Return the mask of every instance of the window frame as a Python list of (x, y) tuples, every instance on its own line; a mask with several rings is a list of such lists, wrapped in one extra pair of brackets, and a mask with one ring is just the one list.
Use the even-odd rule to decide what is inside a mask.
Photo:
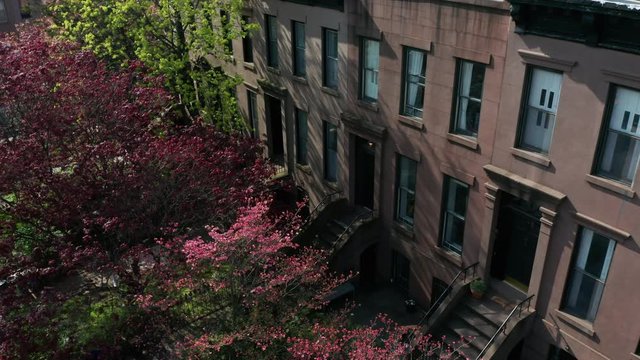
[[(526, 67), (524, 84), (522, 93), (521, 102), (516, 134), (515, 148), (539, 154), (543, 156), (548, 156), (550, 153), (556, 126), (560, 100), (564, 78), (564, 72), (556, 69), (535, 65), (528, 64)], [(535, 70), (539, 70), (562, 75), (561, 76), (561, 82), (557, 97), (557, 109), (553, 116), (554, 116), (553, 127), (549, 135), (550, 139), (548, 148), (547, 150), (537, 149), (531, 146), (522, 144), (525, 136), (526, 124), (529, 106), (529, 97), (531, 93), (531, 87)], [(545, 111), (545, 113), (549, 114), (552, 112)]]
[[(607, 173), (600, 170), (601, 165), (605, 151), (605, 147), (607, 143), (607, 137), (611, 131), (621, 134), (621, 132), (610, 129), (611, 117), (613, 112), (618, 88), (623, 88), (637, 92), (640, 94), (640, 89), (630, 87), (613, 83), (611, 83), (609, 87), (604, 113), (603, 122), (602, 120), (597, 144), (591, 173), (595, 176), (603, 178), (631, 187), (634, 185), (640, 163), (640, 155), (635, 165), (634, 175), (630, 182), (611, 176)], [(636, 136), (635, 140), (640, 141), (640, 136)], [(632, 138), (635, 136), (629, 134), (625, 134)]]
[[(456, 68), (454, 88), (453, 91), (452, 114), (449, 133), (475, 138), (477, 138), (480, 126), (482, 109), (482, 105), (484, 93), (484, 89), (486, 73), (486, 64), (460, 58), (456, 58)], [(478, 121), (476, 132), (470, 131), (465, 131), (465, 129), (461, 129), (459, 125), (460, 121), (460, 108), (461, 98), (466, 96), (459, 94), (462, 88), (461, 83), (463, 79), (462, 73), (465, 62), (471, 64), (475, 67), (471, 70), (472, 81), (473, 79), (473, 69), (477, 66), (482, 67), (482, 72), (483, 72), (480, 98), (475, 98), (467, 95), (468, 100), (479, 104)]]
[[(302, 165), (308, 165), (308, 130), (309, 132), (308, 123), (308, 112), (298, 108), (295, 108), (296, 132), (296, 163)], [(304, 113), (305, 131), (304, 135), (301, 133), (301, 129), (300, 122), (302, 113), (303, 115)], [(304, 149), (301, 148), (302, 140), (304, 137)]]
[[(374, 104), (378, 102), (379, 92), (379, 78), (380, 68), (379, 64), (380, 60), (380, 45), (381, 41), (378, 39), (362, 36), (360, 37), (359, 72), (359, 99), (366, 102)], [(366, 43), (367, 41), (378, 42), (378, 67), (375, 69), (370, 69), (365, 67), (366, 61), (367, 60), (366, 53)], [(378, 87), (376, 90), (376, 97), (372, 98), (366, 95), (366, 82), (365, 84), (366, 74), (367, 70), (372, 71), (375, 75)]]
[[(301, 21), (291, 20), (291, 35), (292, 57), (292, 71), (294, 76), (303, 77), (307, 77), (306, 68), (306, 23)], [(301, 25), (302, 29), (302, 42), (303, 46), (301, 47), (298, 46), (298, 36), (300, 35), (298, 29), (295, 25)], [(302, 69), (298, 69), (298, 62), (300, 59), (302, 62)], [(303, 54), (299, 54), (300, 51)]]
[[(339, 166), (338, 165), (338, 127), (334, 124), (328, 121), (323, 120), (323, 161), (324, 165), (323, 174), (324, 180), (333, 183), (337, 182), (339, 174), (338, 173)], [(328, 171), (329, 167), (329, 151), (332, 150), (335, 152), (335, 167), (333, 177), (328, 176), (330, 175)], [(335, 130), (335, 149), (329, 149), (328, 135), (333, 127)]]
[[(567, 277), (565, 282), (561, 304), (561, 311), (588, 322), (594, 322), (602, 300), (606, 286), (607, 279), (609, 274), (615, 253), (615, 249), (617, 245), (616, 241), (589, 227), (580, 226), (572, 251), (570, 266), (567, 273)], [(589, 318), (588, 314), (584, 317), (572, 310), (568, 308), (569, 297), (574, 285), (574, 278), (577, 272), (592, 279), (601, 284), (602, 289), (597, 300), (591, 296), (589, 303), (589, 308), (586, 312), (590, 312), (592, 307), (596, 301), (593, 318)], [(597, 278), (586, 270), (589, 253), (593, 244), (593, 240), (596, 235), (608, 240), (608, 246), (612, 247), (610, 252), (605, 253), (605, 257), (603, 265), (608, 262), (606, 273), (603, 279)], [(590, 239), (590, 246), (587, 250), (587, 257), (585, 260), (585, 269), (580, 269), (577, 264), (578, 258), (584, 244), (584, 234), (587, 230), (593, 233)], [(611, 255), (607, 260), (606, 255)], [(600, 271), (604, 270), (603, 266)]]
[[(323, 79), (322, 86), (330, 89), (337, 90), (339, 86), (339, 31), (331, 28), (323, 27), (322, 30), (322, 70), (323, 68), (322, 79)], [(335, 48), (336, 56), (335, 58), (328, 56), (328, 36), (327, 36), (329, 32), (335, 34)], [(329, 65), (329, 60), (335, 63), (335, 79), (329, 79), (329, 75), (328, 71)], [(330, 83), (328, 80), (335, 81), (335, 84)]]
[[(461, 256), (464, 248), (464, 239), (468, 207), (470, 198), (470, 186), (464, 182), (448, 175), (444, 175), (441, 205), (441, 217), (440, 226), (439, 247), (445, 250)], [(466, 190), (465, 209), (465, 213), (462, 215), (455, 213), (455, 209), (452, 210), (448, 209), (449, 197), (449, 192), (450, 188), (453, 184), (460, 186)], [(461, 242), (459, 249), (454, 246), (449, 239), (445, 239), (449, 236), (447, 225), (450, 216), (462, 221), (461, 238)]]
[(254, 90), (247, 89), (247, 98), (249, 122), (251, 127), (250, 132), (252, 138), (258, 138), (258, 119), (257, 98), (257, 94)]
[[(403, 46), (402, 71), (401, 99), (400, 110), (400, 114), (404, 116), (420, 119), (422, 119), (424, 115), (424, 107), (425, 103), (424, 99), (426, 96), (427, 74), (428, 56), (428, 51), (408, 46)], [(418, 109), (412, 106), (414, 109), (414, 113), (409, 113), (407, 110), (407, 92), (410, 81), (408, 79), (408, 67), (409, 53), (412, 51), (422, 52), (423, 56), (423, 62), (421, 68), (422, 75), (418, 75), (419, 80), (422, 79), (424, 83), (417, 82), (416, 84), (422, 87), (422, 107)], [(415, 115), (419, 111), (419, 116)]]
[[(278, 23), (277, 16), (265, 14), (266, 48), (267, 62), (267, 66), (275, 69), (279, 68), (278, 38)], [(272, 30), (272, 23), (274, 28)]]
[[(412, 190), (407, 187), (401, 185), (401, 166), (403, 158), (415, 164), (414, 175), (416, 184), (413, 185), (417, 188), (417, 174), (418, 162), (410, 158), (400, 154), (397, 154), (396, 159), (396, 173), (395, 196), (395, 207), (394, 216), (396, 221), (406, 226), (413, 227), (415, 223), (415, 212), (416, 192), (415, 188)], [(404, 191), (413, 196), (414, 206), (414, 216), (410, 219), (400, 214), (401, 210), (400, 204), (401, 198), (401, 191)]]
[[(242, 39), (243, 57), (243, 61), (246, 63), (254, 63), (254, 57), (253, 40), (251, 35), (247, 32)], [(246, 25), (251, 23), (251, 17), (244, 14), (241, 18), (245, 26)]]

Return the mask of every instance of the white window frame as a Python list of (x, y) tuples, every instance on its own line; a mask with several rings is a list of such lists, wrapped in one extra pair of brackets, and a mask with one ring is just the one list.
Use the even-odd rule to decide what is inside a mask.
[[(379, 76), (380, 46), (380, 41), (374, 39), (363, 37), (361, 40), (361, 75), (360, 98), (365, 101), (373, 103), (378, 101), (379, 84), (378, 81)], [(369, 47), (375, 44), (374, 48)], [(375, 59), (370, 59), (373, 55)]]
[[(415, 214), (415, 190), (417, 179), (417, 167), (418, 163), (416, 161), (401, 155), (397, 155), (397, 167), (396, 206), (396, 220), (409, 226), (413, 226)], [(403, 183), (403, 171), (410, 171), (410, 165), (413, 165), (413, 170), (414, 188), (412, 189), (406, 184)], [(413, 201), (413, 214), (409, 215), (406, 210), (409, 201)], [(404, 178), (408, 182), (412, 174), (407, 174)], [(406, 165), (409, 169), (404, 169), (402, 165)]]
[(548, 154), (551, 146), (561, 92), (563, 76), (562, 72), (554, 70), (538, 67), (531, 67), (528, 69), (526, 98), (520, 123), (518, 147), (524, 150), (544, 154)]
[[(480, 121), (480, 117), (482, 106), (482, 97), (484, 82), (484, 77), (486, 65), (475, 62), (459, 59), (457, 60), (457, 77), (455, 107), (453, 124), (452, 129), (452, 133), (473, 137), (477, 137)], [(480, 86), (480, 97), (475, 97), (471, 96), (471, 91), (473, 83), (473, 76), (474, 72), (478, 67), (482, 73), (482, 80)], [(467, 110), (470, 104), (475, 104), (478, 110), (476, 119), (467, 119), (468, 114)], [(475, 123), (475, 129), (468, 125)]]
[[(640, 91), (616, 85), (612, 86), (613, 95), (610, 97), (608, 114), (599, 152), (596, 174), (627, 185), (632, 185), (635, 178), (640, 157)], [(629, 148), (624, 159), (616, 158), (616, 154), (620, 153), (617, 148), (621, 141), (629, 141)], [(624, 161), (623, 169), (613, 170), (614, 163)]]
[(423, 115), (424, 105), (424, 98), (426, 90), (427, 58), (427, 51), (409, 47), (403, 47), (403, 70), (402, 105), (401, 114), (407, 116), (415, 117), (421, 119)]
[[(440, 244), (446, 250), (451, 251), (459, 255), (462, 255), (464, 240), (464, 232), (466, 225), (466, 213), (468, 208), (469, 194), (470, 188), (468, 184), (449, 176), (445, 176), (443, 189), (442, 224), (442, 234)], [(455, 210), (456, 198), (456, 187), (461, 187), (466, 190), (466, 194), (464, 214), (460, 214)], [(450, 226), (455, 226), (455, 219), (461, 222), (462, 229), (459, 229), (462, 235), (461, 243), (459, 244), (454, 243), (451, 238), (452, 234)]]
[[(572, 264), (566, 286), (563, 307), (563, 311), (575, 316), (586, 320), (592, 322), (594, 321), (601, 301), (610, 267), (612, 261), (616, 243), (615, 241), (595, 232), (588, 228), (582, 227), (573, 255)], [(591, 260), (590, 253), (594, 241), (603, 241), (608, 239), (606, 254), (598, 274), (592, 274), (587, 269), (587, 261)], [(581, 295), (581, 285), (585, 279), (590, 279), (596, 283), (591, 294), (590, 303), (586, 313), (582, 314), (578, 313), (576, 308), (578, 301), (585, 299)]]

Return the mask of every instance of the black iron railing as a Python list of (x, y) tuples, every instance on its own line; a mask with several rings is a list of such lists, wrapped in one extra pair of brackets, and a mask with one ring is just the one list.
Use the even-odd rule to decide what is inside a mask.
[(352, 229), (355, 225), (356, 224), (361, 221), (372, 218), (374, 214), (374, 210), (367, 209), (366, 210), (357, 215), (344, 230), (337, 238), (333, 246), (334, 250), (342, 241), (342, 240), (345, 236), (346, 235), (350, 233)]
[[(334, 201), (334, 197), (338, 197), (343, 193), (340, 191), (336, 191), (328, 194), (324, 196), (321, 200), (313, 209), (302, 223), (300, 228), (301, 230), (307, 227), (307, 226), (312, 220), (316, 218), (318, 213), (322, 211), (328, 205)], [(297, 210), (295, 216), (297, 217), (302, 209), (301, 208)]]
[(412, 343), (416, 336), (416, 331), (421, 331), (422, 326), (426, 324), (444, 301), (451, 293), (456, 284), (457, 284), (458, 280), (462, 278), (462, 282), (466, 284), (467, 278), (467, 274), (471, 271), (471, 278), (475, 278), (476, 274), (476, 269), (479, 263), (477, 262), (466, 267), (459, 271), (441, 295), (436, 300), (430, 307), (423, 318), (419, 322), (416, 327), (411, 333), (409, 337), (410, 343)]
[(476, 358), (476, 360), (480, 360), (501, 333), (506, 334), (507, 329), (507, 325), (509, 321), (514, 315), (517, 311), (519, 318), (522, 314), (523, 307), (526, 302), (527, 306), (527, 311), (530, 307), (531, 301), (535, 295), (531, 295), (519, 303), (514, 307), (514, 308), (496, 331), (489, 341)]

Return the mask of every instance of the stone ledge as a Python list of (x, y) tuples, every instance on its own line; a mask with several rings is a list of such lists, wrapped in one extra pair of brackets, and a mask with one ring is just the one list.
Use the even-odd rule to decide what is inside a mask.
[(415, 234), (413, 228), (398, 222), (399, 221), (395, 220), (394, 219), (392, 227), (394, 232), (399, 235), (410, 240), (414, 240), (415, 238)]
[(421, 131), (424, 130), (424, 125), (422, 121), (417, 118), (413, 118), (402, 115), (397, 115), (397, 118), (399, 122), (407, 126)]
[(478, 143), (476, 139), (469, 137), (451, 133), (447, 133), (447, 139), (448, 141), (467, 148), (474, 151), (478, 149)]
[(514, 157), (535, 163), (542, 166), (547, 167), (551, 166), (551, 161), (547, 156), (540, 154), (516, 148), (510, 148), (511, 152)]
[(255, 68), (255, 63), (251, 62), (243, 62), (243, 67), (248, 70), (255, 72), (256, 66)]
[(379, 112), (379, 108), (377, 102), (370, 102), (360, 99), (356, 101), (356, 105), (367, 110), (377, 113)]
[(296, 163), (296, 169), (297, 169), (303, 172), (308, 175), (310, 175), (312, 174), (312, 170), (310, 166), (309, 165)]
[(595, 331), (591, 322), (581, 319), (557, 309), (556, 308), (555, 312), (558, 317), (565, 322), (578, 330), (592, 337), (595, 335)]
[(322, 88), (321, 86), (321, 91), (332, 96), (339, 98), (341, 97), (341, 95), (337, 90), (323, 86)]
[(438, 246), (437, 245), (434, 249), (437, 254), (441, 257), (459, 268), (463, 267), (462, 266), (462, 257), (456, 253), (444, 249)]
[(304, 77), (297, 75), (292, 75), (292, 80), (296, 82), (301, 84), (309, 86), (308, 85), (308, 80)]
[(528, 50), (521, 49), (517, 51), (518, 53), (525, 63), (528, 63), (533, 65), (537, 65), (557, 70), (568, 73), (573, 69), (577, 63), (576, 61), (553, 58), (546, 54), (536, 52)]
[(614, 240), (621, 242), (631, 238), (631, 234), (625, 231), (612, 226), (607, 224), (603, 222), (578, 212), (575, 212), (574, 216), (577, 222), (584, 226), (591, 228)]
[(586, 181), (593, 185), (616, 193), (624, 196), (631, 199), (635, 198), (635, 191), (628, 186), (619, 183), (614, 181), (603, 178), (589, 174), (586, 174)]

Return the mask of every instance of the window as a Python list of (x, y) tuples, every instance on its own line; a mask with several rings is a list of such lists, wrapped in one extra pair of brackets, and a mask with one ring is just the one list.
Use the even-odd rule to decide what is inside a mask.
[(338, 155), (337, 152), (337, 127), (329, 122), (324, 121), (324, 175), (326, 180), (333, 182), (337, 182), (337, 171), (338, 173), (337, 164)]
[(301, 22), (293, 21), (292, 24), (292, 36), (293, 58), (293, 64), (294, 66), (293, 71), (294, 75), (304, 77), (306, 74), (305, 49), (306, 49), (305, 40), (305, 24)]
[(0, 23), (3, 23), (8, 22), (8, 17), (4, 0), (0, 0)]
[(457, 134), (475, 137), (477, 137), (479, 125), (485, 69), (484, 65), (468, 61), (458, 60), (457, 69), (456, 97), (454, 101), (454, 120), (452, 128), (452, 132)]
[(258, 121), (257, 114), (257, 96), (255, 92), (248, 90), (247, 91), (248, 107), (249, 125), (251, 128), (251, 133), (252, 137), (257, 137), (258, 130), (258, 126), (257, 121)]
[(379, 63), (379, 41), (363, 38), (361, 44), (361, 91), (360, 95), (361, 99), (370, 102), (376, 102), (378, 97), (378, 85)]
[(267, 50), (267, 66), (277, 68), (279, 63), (278, 56), (278, 26), (277, 19), (275, 16), (267, 15), (265, 17), (266, 28)]
[(408, 259), (400, 253), (392, 249), (392, 262), (393, 280), (396, 286), (402, 290), (406, 291), (410, 290), (409, 289), (410, 267), (410, 263)]
[(526, 94), (526, 102), (524, 106), (522, 119), (520, 125), (520, 134), (518, 143), (518, 147), (531, 151), (548, 154), (556, 119), (556, 116), (560, 94), (562, 79), (562, 73), (538, 68), (530, 68), (528, 72), (528, 88)]
[(426, 77), (426, 52), (419, 50), (405, 47), (403, 60), (404, 62), (402, 97), (401, 114), (409, 116), (422, 118)]
[(613, 85), (609, 102), (608, 117), (606, 129), (603, 133), (596, 170), (597, 175), (609, 178), (629, 185), (633, 182), (637, 169), (640, 152), (640, 91)]
[[(246, 33), (242, 39), (243, 51), (243, 58), (244, 62), (248, 63), (252, 63), (254, 62), (253, 57), (253, 42), (251, 37), (249, 33)], [(245, 26), (251, 22), (250, 18), (247, 16), (243, 16), (242, 21)]]
[(296, 155), (297, 163), (303, 165), (307, 165), (307, 150), (308, 132), (307, 113), (299, 109), (296, 109), (296, 144), (297, 148)]
[(566, 287), (563, 311), (580, 318), (590, 321), (594, 320), (597, 312), (615, 247), (615, 242), (587, 228), (582, 228), (576, 243), (573, 256), (572, 267)]
[(446, 249), (461, 255), (462, 251), (465, 222), (467, 204), (468, 200), (469, 186), (453, 178), (446, 176), (444, 183), (443, 198), (442, 229), (441, 246)]
[(401, 222), (406, 224), (412, 226), (414, 222), (416, 174), (417, 162), (398, 154), (397, 161), (396, 198), (396, 219)]
[(334, 89), (337, 89), (338, 85), (338, 35), (337, 31), (325, 28), (323, 28), (323, 86)]
[(577, 360), (575, 357), (566, 351), (557, 347), (553, 345), (550, 345), (549, 351), (548, 355), (547, 360)]

